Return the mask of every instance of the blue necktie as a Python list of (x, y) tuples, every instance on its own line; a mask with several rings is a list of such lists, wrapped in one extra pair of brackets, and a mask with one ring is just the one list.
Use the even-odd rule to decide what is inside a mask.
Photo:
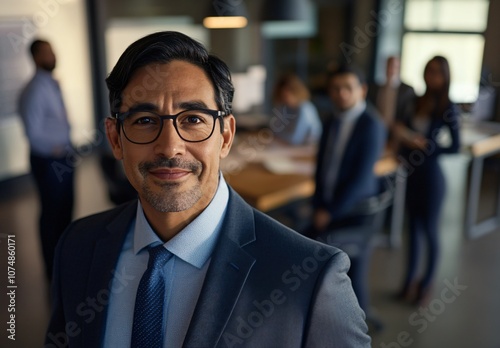
[(166, 263), (173, 255), (161, 245), (148, 248), (149, 255), (148, 267), (140, 281), (136, 297), (134, 315), (131, 348), (159, 348), (163, 346), (163, 321), (165, 297), (165, 280), (164, 267)]

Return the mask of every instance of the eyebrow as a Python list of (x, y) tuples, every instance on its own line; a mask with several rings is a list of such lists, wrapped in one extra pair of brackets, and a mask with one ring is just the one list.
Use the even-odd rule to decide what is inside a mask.
[[(195, 100), (191, 101), (187, 101), (176, 104), (174, 106), (175, 109), (189, 110), (200, 109), (208, 109), (206, 103), (200, 100)], [(158, 106), (154, 104), (150, 103), (140, 103), (134, 105), (127, 111), (128, 113), (138, 111), (147, 111), (158, 112)]]
[(199, 100), (192, 100), (194, 101), (190, 101), (182, 102), (176, 105), (178, 108), (183, 109), (189, 110), (198, 109), (208, 109), (208, 106), (203, 101)]
[(154, 104), (150, 103), (139, 103), (141, 104), (136, 104), (129, 108), (128, 112), (127, 110), (128, 113), (138, 111), (151, 111), (155, 112), (158, 111), (158, 107)]

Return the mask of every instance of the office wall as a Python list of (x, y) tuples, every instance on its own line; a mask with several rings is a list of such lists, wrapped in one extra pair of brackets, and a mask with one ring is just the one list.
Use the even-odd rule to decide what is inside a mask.
[(351, 61), (366, 72), (370, 71), (372, 62), (372, 58), (375, 51), (375, 42), (378, 35), (377, 29), (378, 17), (377, 19), (376, 6), (377, 0), (356, 0), (353, 6), (352, 27), (347, 27), (350, 45), (354, 46), (354, 53), (350, 55), (344, 53), (344, 57), (349, 64)]
[[(498, 35), (500, 32), (500, 22), (497, 17), (500, 13), (500, 1), (496, 0), (490, 0), (490, 5), (487, 28), (484, 35), (485, 39), (483, 62), (483, 65), (489, 69), (491, 73), (487, 78), (489, 83), (496, 88), (498, 94), (500, 92), (500, 66), (499, 62), (500, 52), (500, 42)], [(494, 117), (495, 121), (500, 121), (500, 97), (497, 95), (496, 115)]]
[[(17, 23), (19, 31), (7, 39), (3, 38), (3, 42), (10, 39), (12, 52), (8, 52), (12, 58), (18, 57), (20, 61), (26, 61), (25, 70), (20, 73), (21, 79), (29, 79), (34, 70), (28, 50), (29, 45), (33, 37), (40, 37), (50, 41), (57, 56), (57, 66), (53, 75), (59, 80), (67, 108), (72, 129), (71, 137), (76, 146), (91, 142), (94, 134), (94, 128), (88, 47), (87, 29), (84, 0), (2, 0), (0, 23)], [(29, 169), (28, 155), (29, 149), (19, 115), (13, 110), (12, 114), (0, 118), (0, 180), (28, 173)], [(10, 85), (6, 79), (2, 79), (3, 83), (2, 89), (9, 89)], [(10, 34), (6, 31), (2, 35)], [(4, 70), (9, 68), (2, 66)], [(18, 97), (13, 95), (9, 98)]]
[(121, 55), (129, 45), (140, 38), (155, 32), (170, 30), (181, 32), (191, 37), (205, 45), (206, 47), (210, 47), (209, 31), (201, 25), (194, 25), (188, 17), (142, 17), (140, 18), (115, 18), (108, 21), (107, 29), (105, 35), (107, 66), (107, 72), (109, 73), (115, 65)]

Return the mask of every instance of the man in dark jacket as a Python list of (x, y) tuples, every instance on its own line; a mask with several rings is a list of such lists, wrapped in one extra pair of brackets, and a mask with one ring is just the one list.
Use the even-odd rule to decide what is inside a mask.
[(221, 60), (209, 54), (201, 44), (178, 32), (159, 32), (142, 38), (128, 47), (107, 79), (112, 115), (106, 122), (107, 134), (115, 157), (123, 162), (126, 175), (138, 193), (139, 199), (112, 210), (77, 221), (68, 228), (58, 246), (55, 262), (52, 316), (46, 338), (47, 347), (200, 347), (370, 347), (363, 311), (359, 306), (346, 273), (350, 262), (344, 252), (307, 239), (250, 207), (226, 183), (219, 170), (220, 160), (229, 153), (235, 133), (235, 120), (230, 109), (233, 89), (228, 68)]

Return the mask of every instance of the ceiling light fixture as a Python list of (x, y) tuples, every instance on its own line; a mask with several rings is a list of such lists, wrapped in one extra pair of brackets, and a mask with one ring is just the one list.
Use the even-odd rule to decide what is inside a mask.
[(262, 9), (262, 21), (292, 21), (309, 20), (312, 5), (309, 0), (273, 0), (271, 1), (266, 1)]
[(242, 28), (247, 26), (248, 23), (247, 16), (248, 18), (246, 6), (243, 0), (214, 0), (216, 1), (211, 1), (210, 8), (208, 12), (208, 16), (204, 17), (203, 24), (206, 28), (213, 29)]

